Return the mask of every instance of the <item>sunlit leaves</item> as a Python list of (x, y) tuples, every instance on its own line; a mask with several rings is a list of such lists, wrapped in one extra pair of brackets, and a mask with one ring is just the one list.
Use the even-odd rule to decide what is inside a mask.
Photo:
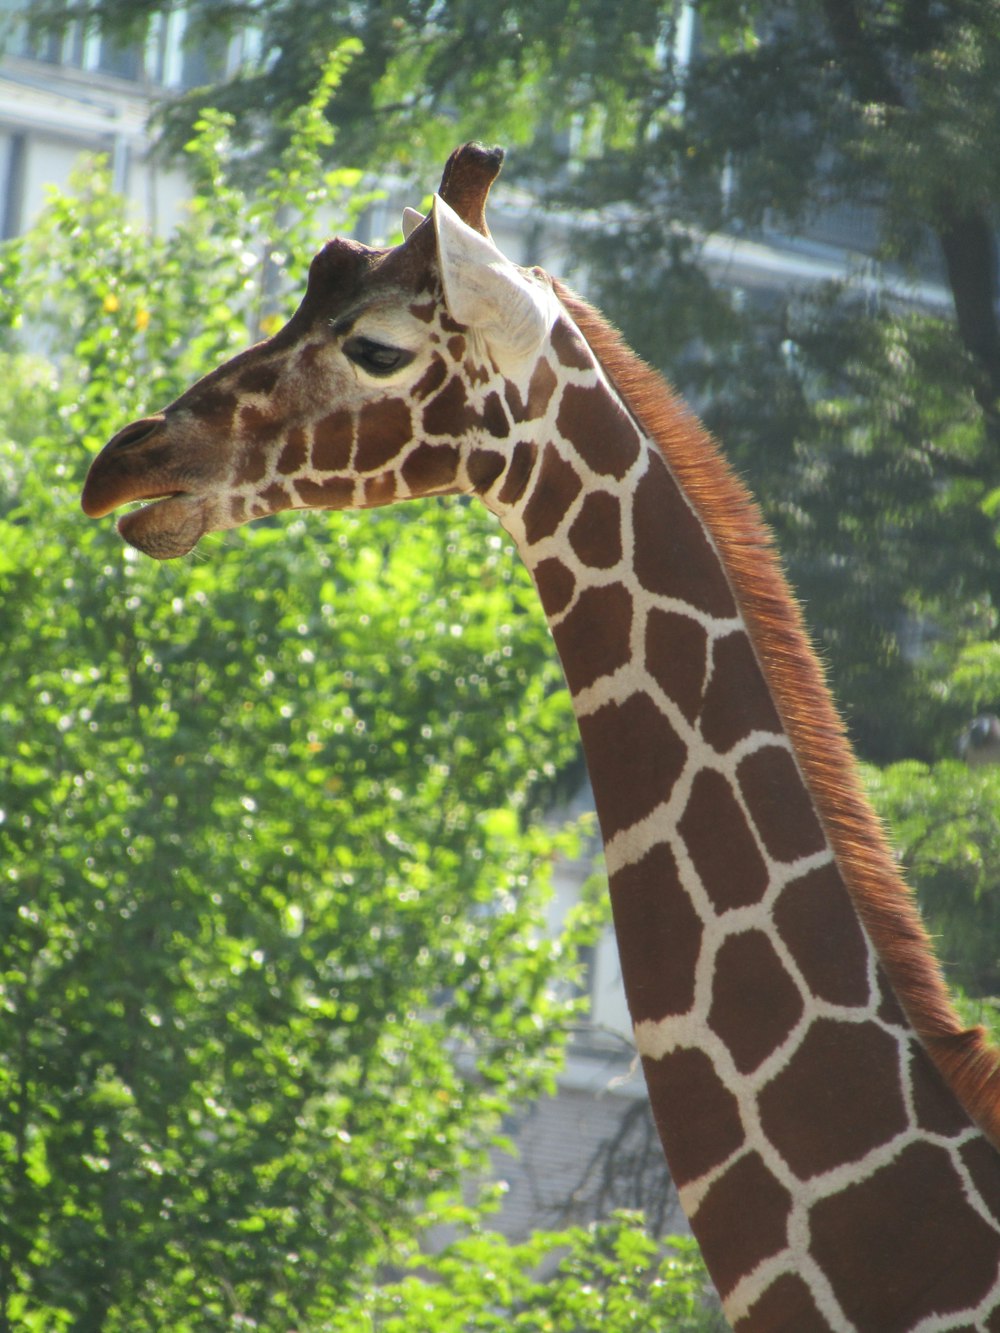
[(536, 1233), (529, 1241), (515, 1246), (496, 1233), (482, 1232), (457, 1241), (438, 1257), (419, 1256), (419, 1268), (432, 1278), (411, 1276), (366, 1293), (337, 1314), (330, 1328), (335, 1333), (362, 1328), (382, 1328), (397, 1333), (504, 1333), (630, 1333), (638, 1329), (669, 1329), (671, 1333), (722, 1333), (728, 1326), (707, 1295), (707, 1279), (692, 1239), (673, 1238), (665, 1247), (650, 1239), (635, 1224), (638, 1219), (622, 1213), (589, 1229), (573, 1228), (557, 1233)]

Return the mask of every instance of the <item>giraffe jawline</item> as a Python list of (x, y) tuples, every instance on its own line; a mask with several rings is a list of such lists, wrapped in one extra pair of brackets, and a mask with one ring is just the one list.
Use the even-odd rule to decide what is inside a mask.
[(173, 492), (157, 498), (122, 516), (117, 523), (118, 532), (125, 542), (149, 557), (160, 560), (178, 558), (188, 554), (207, 530), (203, 503), (197, 498), (183, 492)]

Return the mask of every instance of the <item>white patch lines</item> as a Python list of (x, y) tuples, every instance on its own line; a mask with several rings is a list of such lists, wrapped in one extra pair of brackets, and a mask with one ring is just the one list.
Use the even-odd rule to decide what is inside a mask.
[(807, 1252), (798, 1246), (794, 1245), (769, 1257), (742, 1278), (723, 1300), (723, 1306), (728, 1320), (734, 1325), (749, 1312), (757, 1302), (778, 1279), (790, 1275), (800, 1277), (807, 1286), (820, 1312), (827, 1321), (831, 1333), (857, 1333), (855, 1326), (843, 1312), (828, 1280), (819, 1267)]

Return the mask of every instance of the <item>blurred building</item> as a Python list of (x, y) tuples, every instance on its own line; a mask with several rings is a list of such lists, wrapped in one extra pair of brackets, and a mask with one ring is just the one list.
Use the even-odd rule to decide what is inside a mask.
[(32, 34), (24, 0), (0, 0), (0, 235), (7, 239), (25, 230), (44, 203), (48, 186), (65, 185), (83, 154), (102, 153), (111, 161), (114, 187), (133, 202), (138, 214), (159, 230), (169, 230), (189, 192), (182, 171), (151, 160), (150, 116), (162, 99), (223, 77), (255, 52), (252, 32), (229, 41), (186, 43), (186, 14), (179, 9), (152, 20), (147, 41), (126, 46), (89, 34), (75, 23), (63, 38)]

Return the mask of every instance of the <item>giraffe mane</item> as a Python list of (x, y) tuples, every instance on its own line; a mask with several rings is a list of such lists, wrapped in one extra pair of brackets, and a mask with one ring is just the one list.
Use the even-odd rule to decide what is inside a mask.
[(713, 538), (806, 783), (828, 837), (851, 900), (873, 944), (896, 995), (925, 1048), (964, 1108), (1000, 1148), (1000, 1052), (987, 1038), (982, 1027), (964, 1028), (953, 1004), (911, 890), (902, 877), (882, 825), (864, 791), (850, 743), (760, 510), (700, 422), (660, 375), (639, 358), (604, 317), (556, 279), (553, 288), (630, 412), (660, 449), (680, 485)]

